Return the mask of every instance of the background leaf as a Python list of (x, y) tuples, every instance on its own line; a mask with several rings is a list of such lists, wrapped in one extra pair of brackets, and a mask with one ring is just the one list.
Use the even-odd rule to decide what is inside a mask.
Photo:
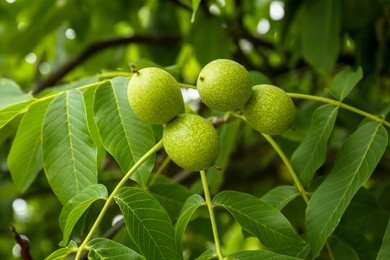
[(193, 11), (192, 13), (191, 22), (194, 22), (195, 20), (196, 13), (198, 9), (199, 5), (201, 1), (202, 0), (192, 0), (192, 7)]
[(331, 70), (335, 64), (340, 51), (340, 34), (341, 26), (340, 22), (341, 14), (341, 2), (337, 0), (320, 0), (313, 2), (307, 2), (309, 7), (306, 13), (307, 14), (304, 26), (304, 29), (302, 37), (302, 49), (304, 58), (311, 64), (318, 69), (325, 70)]
[(82, 191), (69, 200), (65, 205), (62, 210), (59, 219), (59, 224), (63, 232), (63, 238), (60, 243), (61, 247), (66, 245), (73, 229), (77, 222), (84, 213), (90, 206), (94, 202), (100, 199), (105, 199), (108, 195), (107, 189), (104, 185), (100, 184), (97, 184), (89, 186)]
[(260, 241), (263, 245), (272, 250), (286, 250), (291, 248), (296, 250), (290, 251), (295, 254), (299, 252), (305, 244), (305, 241), (300, 238), (296, 233), (289, 222), (282, 213), (273, 207), (251, 195), (244, 193), (233, 191), (223, 191), (215, 196), (212, 203), (216, 206), (221, 206), (227, 209), (242, 227), (243, 229), (259, 238)]
[(145, 260), (145, 258), (136, 252), (129, 248), (121, 244), (109, 239), (101, 238), (96, 238), (87, 243), (91, 250), (88, 255), (88, 259), (95, 260), (103, 259), (118, 260)]
[[(95, 118), (103, 144), (107, 151), (113, 156), (120, 166), (123, 172), (126, 173), (136, 161), (140, 159), (146, 152), (152, 148), (155, 142), (154, 134), (150, 125), (145, 123), (138, 119), (131, 109), (127, 96), (127, 89), (128, 79), (123, 77), (117, 77), (108, 82), (104, 83), (97, 88), (95, 94)], [(151, 156), (148, 160), (143, 163), (132, 176), (132, 179), (136, 180), (141, 186), (146, 187), (149, 178), (154, 165), (154, 160), (155, 156)]]
[(386, 148), (387, 144), (387, 132), (385, 128), (376, 122), (369, 122), (358, 129), (348, 138), (340, 149), (333, 169), (324, 181), (313, 194), (306, 211), (306, 223), (308, 240), (312, 248), (313, 257), (318, 256), (327, 239), (336, 227), (349, 203), (354, 195), (367, 180), (378, 163)]
[(33, 100), (33, 96), (29, 93), (24, 93), (17, 84), (13, 81), (9, 79), (5, 78), (0, 78), (0, 110), (1, 110), (11, 105), (22, 103)]
[(352, 71), (351, 67), (347, 67), (344, 69), (335, 76), (333, 83), (330, 89), (330, 93), (337, 99), (339, 100), (343, 100), (353, 89), (356, 85), (362, 78), (363, 76), (363, 72), (361, 67), (359, 67), (356, 71)]
[(119, 190), (115, 197), (115, 199), (123, 214), (128, 232), (147, 260), (172, 259), (182, 259), (179, 255), (177, 247), (174, 240), (174, 230), (168, 214), (155, 198), (145, 191), (139, 188), (127, 187)]
[(29, 100), (31, 101), (27, 101), (20, 103), (8, 106), (8, 107), (1, 110), (0, 111), (0, 129), (4, 127), (5, 125), (9, 123), (19, 115), (23, 113), (24, 112), (26, 108), (28, 108), (33, 101), (34, 100)]
[(54, 192), (62, 204), (65, 204), (67, 201), (87, 187), (97, 183), (97, 152), (96, 147), (89, 134), (83, 97), (80, 91), (76, 90), (70, 90), (56, 97), (49, 106), (44, 120), (42, 134), (42, 150), (45, 173), (49, 183)]
[(8, 157), (8, 166), (14, 183), (22, 193), (26, 191), (34, 180), (39, 172), (43, 168), (41, 149), (41, 137), (43, 120), (47, 109), (52, 99), (46, 99), (48, 100), (31, 105), (27, 112), (24, 115), (19, 126)]
[(228, 259), (247, 260), (254, 260), (263, 259), (268, 260), (266, 259), (279, 260), (297, 260), (301, 258), (298, 258), (285, 255), (278, 254), (274, 252), (270, 251), (262, 250), (249, 250), (247, 251), (243, 251), (235, 253), (231, 255), (230, 255)]
[(302, 183), (305, 184), (309, 183), (313, 177), (315, 173), (325, 161), (327, 153), (327, 143), (335, 124), (338, 112), (338, 107), (331, 105), (322, 105), (313, 112), (309, 129), (304, 139), (292, 155), (291, 162), (298, 174)]
[(377, 258), (377, 260), (384, 260), (389, 258), (390, 256), (390, 220), (389, 220), (385, 233), (383, 237), (382, 245), (381, 245)]
[(295, 186), (277, 186), (262, 196), (260, 199), (269, 205), (279, 210), (281, 210), (292, 200), (300, 195)]

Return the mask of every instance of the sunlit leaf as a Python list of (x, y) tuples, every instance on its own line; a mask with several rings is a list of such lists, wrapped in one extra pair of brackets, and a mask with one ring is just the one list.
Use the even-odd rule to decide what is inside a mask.
[(359, 189), (368, 179), (378, 163), (386, 148), (387, 144), (387, 131), (382, 125), (375, 122), (369, 122), (358, 129), (348, 138), (340, 149), (334, 167), (331, 172), (324, 181), (313, 194), (306, 211), (306, 223), (308, 240), (311, 245), (313, 257), (318, 256), (326, 241), (329, 236), (337, 226), (344, 212), (352, 198)]
[(86, 112), (83, 97), (80, 91), (76, 90), (70, 90), (56, 97), (49, 106), (43, 123), (42, 138), (42, 150), (45, 173), (52, 189), (62, 204), (64, 204), (85, 188), (97, 183), (97, 151), (94, 143), (90, 136), (86, 116)]
[[(125, 173), (154, 145), (155, 141), (154, 134), (151, 126), (138, 119), (131, 109), (127, 96), (127, 91), (128, 79), (123, 77), (118, 77), (104, 83), (97, 88), (95, 94), (95, 105), (94, 103), (95, 118), (103, 144), (106, 149), (115, 159)], [(131, 177), (145, 188), (154, 165), (154, 156), (151, 156), (148, 160), (143, 163)]]
[(101, 238), (95, 238), (88, 243), (88, 245), (91, 249), (88, 255), (88, 259), (93, 260), (101, 260), (105, 259), (116, 260), (145, 260), (145, 258), (133, 250), (121, 244), (109, 239)]
[(17, 84), (13, 81), (9, 79), (5, 78), (0, 78), (0, 110), (1, 110), (9, 106), (33, 100), (33, 96), (29, 93), (24, 93)]
[(204, 205), (205, 201), (204, 200), (200, 195), (196, 194), (194, 194), (187, 199), (181, 211), (178, 219), (175, 225), (175, 233), (176, 243), (177, 247), (181, 249), (182, 247), (182, 241), (183, 235), (190, 220), (195, 211), (200, 207)]
[(359, 67), (356, 71), (352, 71), (351, 67), (347, 67), (344, 69), (335, 76), (333, 83), (330, 89), (330, 93), (337, 99), (339, 100), (343, 100), (353, 89), (356, 85), (362, 78), (363, 76), (363, 72), (361, 67)]
[(45, 258), (45, 260), (62, 260), (67, 259), (66, 257), (71, 254), (75, 253), (77, 250), (77, 245), (74, 241), (70, 241), (70, 242), (67, 247), (58, 249)]
[(277, 186), (268, 192), (260, 198), (263, 201), (271, 206), (275, 207), (276, 209), (281, 210), (291, 201), (298, 196), (299, 196), (299, 193), (295, 186)]
[(31, 101), (27, 101), (13, 105), (8, 106), (8, 107), (1, 110), (0, 111), (0, 129), (2, 128), (9, 123), (19, 115), (25, 112), (33, 101), (34, 100), (29, 100)]
[(213, 200), (213, 205), (217, 206), (221, 206), (227, 209), (233, 216), (241, 226), (243, 229), (259, 238), (260, 242), (269, 249), (276, 250), (296, 249), (290, 251), (294, 254), (300, 252), (302, 247), (304, 247), (305, 242), (294, 230), (289, 222), (282, 213), (278, 210), (259, 199), (249, 194), (233, 191), (223, 191), (215, 196)]
[(126, 187), (119, 190), (115, 197), (115, 199), (123, 214), (127, 229), (131, 237), (147, 260), (172, 259), (181, 259), (175, 241), (175, 236), (173, 226), (168, 214), (155, 198), (144, 190), (139, 188), (131, 187)]
[(108, 196), (106, 187), (101, 184), (96, 184), (86, 188), (68, 201), (63, 208), (60, 215), (59, 220), (59, 224), (63, 232), (63, 238), (59, 245), (63, 246), (66, 245), (73, 229), (77, 222), (83, 214), (90, 206), (94, 202), (101, 199), (104, 199)]
[(200, 255), (200, 256), (195, 259), (196, 260), (207, 260), (216, 259), (216, 253), (214, 249), (209, 249), (207, 250)]
[(52, 99), (47, 99), (47, 100), (31, 105), (27, 112), (24, 115), (20, 123), (8, 157), (8, 164), (14, 184), (16, 185), (21, 192), (26, 191), (34, 180), (39, 172), (43, 167), (41, 151), (41, 141), (42, 125), (46, 111)]
[(305, 184), (309, 183), (313, 177), (315, 173), (325, 161), (327, 153), (327, 143), (334, 127), (338, 112), (338, 107), (331, 105), (323, 105), (316, 109), (313, 113), (309, 129), (305, 138), (292, 155), (291, 162), (298, 174), (302, 183)]
[(256, 260), (260, 259), (265, 260), (269, 259), (276, 260), (297, 260), (302, 258), (298, 258), (286, 255), (279, 254), (271, 251), (261, 250), (249, 250), (247, 251), (243, 251), (235, 253), (231, 255), (230, 255), (228, 259), (237, 260)]
[(389, 220), (385, 233), (383, 237), (382, 245), (381, 245), (377, 258), (377, 260), (385, 260), (390, 258), (390, 220)]

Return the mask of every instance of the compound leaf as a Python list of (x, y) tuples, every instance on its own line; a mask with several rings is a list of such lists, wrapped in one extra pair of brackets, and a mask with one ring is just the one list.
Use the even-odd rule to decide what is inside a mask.
[(86, 111), (82, 93), (78, 90), (74, 89), (63, 93), (55, 98), (49, 106), (43, 123), (42, 138), (42, 150), (44, 169), (49, 183), (52, 189), (60, 201), (64, 205), (73, 197), (87, 187), (97, 183), (97, 150), (95, 145), (90, 136), (86, 118)]
[(12, 105), (9, 106), (1, 110), (0, 111), (0, 129), (2, 128), (14, 119), (19, 115), (25, 111), (30, 105), (33, 101), (34, 100), (30, 100), (24, 102)]
[[(96, 89), (94, 105), (95, 118), (104, 147), (115, 159), (121, 167), (122, 171), (126, 173), (146, 152), (152, 148), (155, 142), (154, 134), (151, 126), (138, 119), (131, 109), (127, 96), (127, 91), (128, 79), (123, 77), (117, 77), (108, 82), (105, 82)], [(154, 165), (154, 156), (151, 156), (148, 160), (143, 163), (131, 177), (142, 186), (146, 187), (149, 177)]]
[(143, 255), (147, 259), (153, 260), (166, 259), (181, 259), (178, 249), (175, 243), (175, 236), (173, 226), (168, 214), (155, 198), (144, 190), (139, 188), (131, 187), (126, 187), (120, 189), (116, 195), (115, 199), (123, 214), (128, 232), (133, 240), (141, 251)]
[(313, 257), (317, 257), (329, 236), (337, 226), (344, 212), (355, 194), (359, 189), (368, 179), (378, 163), (386, 148), (388, 139), (386, 129), (380, 124), (376, 122), (369, 122), (358, 129), (350, 136), (346, 140), (339, 152), (333, 169), (323, 182), (313, 194), (306, 211), (306, 217), (307, 237), (312, 249)]

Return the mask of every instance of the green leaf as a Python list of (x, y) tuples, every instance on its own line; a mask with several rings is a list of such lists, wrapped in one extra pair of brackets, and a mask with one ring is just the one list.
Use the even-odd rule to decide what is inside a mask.
[(182, 247), (182, 238), (188, 224), (192, 216), (197, 209), (202, 206), (206, 204), (204, 200), (200, 195), (196, 194), (194, 194), (187, 199), (182, 208), (178, 219), (175, 225), (175, 233), (176, 243), (177, 247), (181, 249)]
[(0, 111), (0, 129), (2, 128), (14, 119), (19, 115), (23, 113), (29, 107), (32, 102), (33, 104), (33, 100), (29, 100), (31, 101), (27, 101), (9, 106), (8, 107), (1, 110)]
[[(97, 88), (95, 94), (95, 118), (103, 144), (107, 151), (113, 156), (120, 166), (123, 172), (127, 172), (144, 154), (152, 148), (155, 142), (154, 134), (150, 125), (138, 119), (131, 109), (127, 96), (127, 91), (128, 79), (123, 77), (117, 77), (108, 82), (104, 83)], [(151, 156), (148, 160), (143, 163), (131, 177), (143, 187), (146, 187), (149, 178), (154, 165), (154, 156)]]
[(304, 139), (292, 155), (291, 162), (298, 174), (302, 183), (305, 184), (309, 183), (313, 177), (315, 173), (325, 161), (327, 153), (327, 143), (334, 127), (338, 112), (338, 107), (328, 104), (319, 107), (314, 111), (312, 117), (309, 129)]
[(331, 70), (336, 62), (340, 48), (340, 33), (341, 25), (340, 21), (341, 15), (341, 2), (338, 0), (319, 0), (312, 2), (308, 2), (310, 6), (306, 12), (307, 16), (302, 37), (302, 50), (304, 58), (315, 67), (322, 70)]
[(49, 106), (43, 123), (42, 138), (42, 151), (44, 167), (46, 176), (51, 187), (58, 198), (63, 205), (85, 188), (97, 183), (97, 151), (94, 143), (90, 136), (86, 118), (86, 113), (84, 101), (81, 92), (75, 89), (66, 92), (56, 97)]
[(369, 122), (358, 129), (350, 136), (346, 140), (339, 152), (333, 169), (324, 181), (313, 194), (306, 211), (306, 223), (308, 240), (311, 245), (313, 257), (317, 257), (329, 236), (337, 226), (344, 212), (354, 195), (359, 189), (369, 178), (378, 163), (386, 148), (387, 144), (387, 131), (382, 125), (375, 122)]
[(155, 198), (144, 190), (139, 188), (131, 187), (126, 187), (119, 190), (115, 197), (115, 199), (123, 214), (127, 229), (132, 239), (137, 245), (146, 259), (150, 260), (169, 259), (179, 259), (183, 258), (179, 254), (178, 249), (175, 243), (173, 226), (168, 214)]
[(301, 259), (295, 257), (279, 254), (271, 251), (261, 250), (249, 250), (247, 251), (243, 251), (235, 253), (231, 255), (226, 259), (231, 260), (256, 260), (260, 259), (265, 260), (269, 259), (276, 260), (296, 260)]
[(93, 260), (101, 260), (105, 259), (116, 260), (145, 260), (145, 258), (136, 252), (129, 248), (121, 244), (109, 239), (101, 238), (97, 238), (90, 241), (88, 245), (91, 249), (88, 255), (88, 259)]
[(332, 253), (333, 257), (333, 259), (342, 259), (355, 260), (359, 260), (359, 257), (355, 251), (348, 245), (337, 237), (335, 236), (331, 236), (330, 238), (329, 236), (328, 244)]
[(383, 237), (382, 245), (381, 245), (377, 258), (377, 260), (385, 260), (390, 258), (390, 220), (389, 220), (385, 233)]
[(356, 231), (352, 229), (346, 228), (340, 225), (339, 225), (337, 229), (335, 230), (334, 235), (336, 237), (346, 245), (352, 249), (358, 255), (359, 259), (365, 259), (369, 260), (371, 259), (375, 259), (375, 254), (371, 247), (371, 244), (363, 234)]
[(179, 215), (182, 208), (187, 198), (194, 194), (184, 186), (172, 181), (169, 183), (156, 183), (149, 187), (149, 190), (151, 193), (159, 202), (165, 209), (168, 213), (171, 219), (171, 220), (175, 220)]
[(243, 229), (259, 238), (260, 241), (263, 245), (272, 250), (282, 250), (295, 249), (294, 254), (299, 252), (305, 244), (305, 241), (300, 238), (296, 233), (289, 222), (282, 213), (278, 210), (259, 199), (249, 194), (233, 191), (223, 191), (215, 196), (213, 200), (213, 205), (217, 206), (221, 206), (227, 209), (242, 227)]
[(77, 245), (74, 241), (70, 241), (70, 242), (67, 247), (58, 249), (45, 258), (45, 260), (60, 260), (67, 259), (66, 257), (71, 254), (77, 252)]
[(195, 20), (196, 13), (198, 9), (199, 5), (201, 1), (202, 0), (192, 0), (192, 8), (193, 10), (191, 19), (191, 23), (193, 23)]
[(59, 223), (60, 227), (63, 231), (63, 238), (60, 243), (60, 247), (66, 245), (73, 229), (77, 222), (83, 214), (90, 206), (94, 202), (101, 199), (105, 199), (108, 195), (107, 189), (104, 185), (100, 184), (96, 184), (86, 188), (82, 191), (69, 200), (65, 205), (62, 210), (59, 219)]
[(343, 215), (343, 219), (347, 221), (356, 221), (362, 218), (375, 212), (382, 211), (381, 207), (378, 202), (375, 196), (368, 190), (363, 187), (362, 186), (357, 192), (352, 199)]
[(291, 201), (295, 198), (300, 195), (300, 194), (294, 186), (277, 186), (268, 192), (260, 198), (261, 200), (279, 210), (281, 210)]
[(333, 83), (330, 89), (330, 93), (337, 99), (339, 100), (343, 100), (353, 89), (356, 85), (362, 78), (363, 76), (363, 72), (361, 67), (359, 67), (355, 72), (349, 67), (347, 67), (344, 69), (335, 76)]
[(34, 180), (39, 172), (43, 168), (41, 149), (41, 137), (43, 120), (47, 109), (52, 99), (48, 99), (41, 102), (33, 104), (24, 115), (20, 123), (8, 157), (8, 166), (14, 183), (21, 192), (25, 192)]
[(200, 255), (200, 256), (195, 259), (196, 260), (207, 260), (216, 259), (216, 253), (214, 249), (209, 249), (205, 251)]
[(101, 162), (105, 159), (106, 155), (106, 151), (102, 143), (99, 133), (99, 131), (94, 118), (94, 107), (95, 89), (97, 88), (87, 88), (83, 93), (83, 95), (86, 107), (87, 115), (87, 119), (88, 125), (90, 132), (91, 137), (96, 145), (97, 147), (98, 153), (97, 158), (97, 164), (101, 166)]
[(33, 96), (29, 93), (24, 93), (17, 84), (13, 81), (9, 79), (5, 78), (0, 78), (0, 110), (15, 104), (24, 103), (24, 102), (33, 100)]

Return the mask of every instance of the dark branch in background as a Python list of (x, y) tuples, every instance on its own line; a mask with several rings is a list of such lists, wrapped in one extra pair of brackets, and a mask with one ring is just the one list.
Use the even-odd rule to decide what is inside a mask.
[(29, 249), (28, 240), (24, 239), (17, 233), (16, 229), (12, 226), (10, 228), (10, 232), (11, 232), (17, 244), (19, 244), (20, 248), (20, 255), (22, 259), (27, 260), (31, 260), (33, 259), (30, 254)]
[(176, 35), (172, 36), (163, 35), (161, 36), (142, 36), (120, 37), (102, 39), (92, 43), (69, 59), (69, 60), (57, 69), (46, 78), (38, 82), (33, 88), (33, 92), (37, 93), (47, 88), (56, 84), (69, 72), (92, 56), (99, 52), (112, 47), (134, 43), (140, 43), (152, 45), (163, 44), (171, 44), (179, 42), (181, 39), (181, 37)]

